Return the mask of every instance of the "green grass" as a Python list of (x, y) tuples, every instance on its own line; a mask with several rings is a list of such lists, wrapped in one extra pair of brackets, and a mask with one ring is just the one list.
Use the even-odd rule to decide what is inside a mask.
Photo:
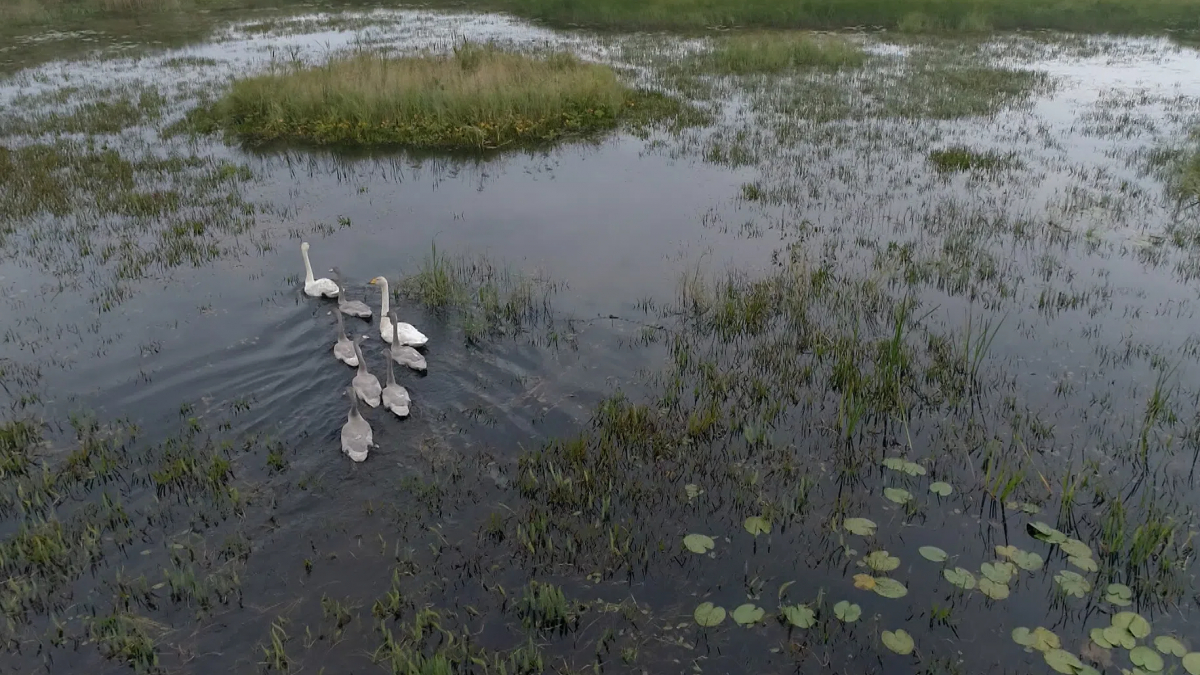
[(719, 40), (713, 51), (700, 57), (705, 66), (716, 72), (737, 74), (758, 73), (775, 73), (791, 69), (808, 68), (826, 68), (859, 67), (866, 61), (867, 55), (859, 46), (844, 39), (834, 37), (799, 34), (775, 33), (759, 33), (732, 36)]
[(1181, 168), (1179, 180), (1176, 190), (1181, 201), (1194, 205), (1200, 205), (1200, 149), (1190, 155)]
[(957, 145), (943, 149), (931, 151), (928, 157), (930, 162), (939, 173), (946, 173), (979, 171), (986, 172), (993, 172), (1021, 166), (1013, 154), (993, 151), (977, 151), (965, 146)]
[(620, 82), (612, 68), (586, 63), (565, 52), (533, 56), (504, 51), (493, 46), (462, 43), (450, 55), (430, 54), (397, 58), (367, 51), (334, 57), (324, 65), (312, 67), (276, 64), (269, 73), (238, 80), (225, 96), (195, 118), (202, 131), (222, 127), (251, 143), (286, 141), (365, 146), (393, 145), (417, 149), (493, 149), (544, 144), (568, 136), (580, 136), (613, 128), (636, 107), (652, 100)]

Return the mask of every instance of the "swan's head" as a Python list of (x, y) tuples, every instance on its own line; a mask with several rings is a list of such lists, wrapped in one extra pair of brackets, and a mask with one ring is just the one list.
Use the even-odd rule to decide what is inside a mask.
[(309, 248), (310, 248), (308, 242), (302, 242), (301, 246), (301, 250), (304, 252), (308, 252)]
[(372, 285), (384, 284), (388, 283), (387, 282), (386, 278), (382, 276), (378, 276), (372, 279), (368, 282)]

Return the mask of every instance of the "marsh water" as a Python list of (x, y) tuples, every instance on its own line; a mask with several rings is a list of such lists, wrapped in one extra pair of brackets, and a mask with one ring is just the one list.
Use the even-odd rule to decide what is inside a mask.
[[(143, 158), (193, 157), (195, 167), (138, 178), (146, 193), (176, 189), (185, 207), (123, 229), (120, 215), (36, 210), (6, 230), (1, 261), (3, 396), (13, 419), (32, 417), (44, 426), (35, 464), (59, 467), (78, 444), (69, 420), (94, 419), (94, 431), (139, 458), (126, 473), (100, 471), (36, 507), (9, 499), (0, 532), (15, 542), (33, 528), (119, 496), (128, 515), (68, 564), (8, 562), (4, 672), (70, 672), (93, 667), (168, 671), (483, 672), (502, 654), (509, 672), (1047, 672), (1048, 649), (1025, 650), (1010, 637), (1015, 627), (1048, 627), (1066, 650), (1102, 672), (1131, 667), (1129, 650), (1091, 645), (1088, 632), (1128, 608), (1154, 624), (1138, 644), (1169, 634), (1198, 650), (1194, 554), (1200, 360), (1197, 302), (1200, 209), (1173, 196), (1169, 160), (1200, 122), (1200, 54), (1164, 39), (1038, 35), (955, 41), (850, 34), (880, 61), (866, 72), (728, 77), (672, 71), (707, 44), (703, 39), (556, 32), (500, 16), (379, 10), (239, 18), (186, 47), (122, 44), (16, 71), (0, 83), (7, 152), (43, 142)], [(462, 37), (528, 49), (563, 48), (622, 67), (627, 78), (689, 95), (712, 113), (710, 126), (584, 139), (553, 148), (477, 157), (295, 147), (246, 148), (229, 139), (167, 133), (172, 124), (230, 80), (282, 60), (316, 63), (343, 48), (443, 49)], [(428, 374), (398, 373), (415, 400), (410, 419), (368, 412), (378, 447), (358, 466), (337, 448), (351, 370), (331, 358), (336, 303), (302, 294), (301, 240), (309, 242), (317, 277), (336, 264), (347, 277), (349, 295), (378, 307), (377, 274), (399, 285), (439, 251), (535, 280), (537, 316), (481, 341), (465, 340), (462, 317), (405, 295), (393, 300), (402, 318), (430, 335)], [(776, 274), (788, 259), (845, 286), (812, 321), (829, 326), (830, 343), (885, 340), (893, 330), (877, 294), (914, 300), (907, 342), (926, 369), (916, 380), (944, 383), (952, 351), (973, 380), (961, 400), (936, 399), (914, 383), (905, 414), (875, 416), (847, 431), (849, 400), (840, 387), (761, 374), (759, 334), (688, 333), (706, 283), (717, 306), (745, 282)], [(759, 376), (784, 407), (768, 423), (738, 416), (731, 392), (723, 436), (694, 433), (648, 459), (631, 448), (643, 440), (603, 426), (615, 393), (663, 418), (713, 384), (674, 386), (706, 357), (729, 378)], [(917, 549), (935, 545), (976, 577), (1003, 544), (1040, 553), (1046, 564), (1015, 572), (1001, 599), (957, 586)], [(55, 129), (46, 117), (150, 90), (162, 97), (154, 116), (113, 132)], [(114, 271), (129, 250), (154, 251), (162, 228), (220, 221), (203, 235), (214, 252), (191, 264), (146, 255), (134, 275)], [(1022, 71), (1031, 82), (1015, 94), (940, 91), (934, 61)], [(190, 493), (162, 474), (180, 452), (229, 458), (221, 499)], [(562, 464), (564, 442), (593, 432), (630, 451), (598, 474)], [(961, 145), (1005, 157), (997, 170), (940, 172), (929, 153)], [(903, 582), (903, 598), (855, 587), (866, 554), (884, 549), (901, 562), (874, 573)], [(1089, 545), (1099, 569), (1078, 565), (1025, 529), (1040, 520)], [(698, 627), (694, 609), (706, 600), (729, 610), (749, 602), (767, 610), (762, 622)], [(529, 609), (539, 582), (562, 587), (569, 609), (559, 621)], [(155, 645), (150, 661), (96, 625), (105, 616)], [(372, 323), (347, 318), (380, 377), (382, 344)], [(773, 618), (789, 602), (816, 609), (816, 625), (801, 628)], [(902, 628), (916, 640), (911, 656), (884, 648), (881, 635)], [(713, 553), (698, 556), (680, 545), (689, 532), (713, 537)], [(1135, 589), (1131, 608), (1107, 602), (1110, 582)], [(831, 347), (819, 342), (779, 358), (802, 363)], [(838, 522), (869, 517), (878, 528), (866, 538)], [(880, 464), (897, 455), (922, 465), (919, 475)], [(224, 177), (187, 188), (188, 174), (213, 170)], [(773, 527), (755, 536), (744, 519), (761, 514)], [(832, 608), (846, 599), (862, 614), (849, 622)], [(403, 610), (379, 609), (395, 588)], [(1088, 580), (1076, 595), (1063, 569)], [(953, 487), (947, 497), (929, 492), (933, 479)], [(185, 194), (220, 185), (192, 203)], [(1184, 667), (1172, 654), (1159, 670)]]

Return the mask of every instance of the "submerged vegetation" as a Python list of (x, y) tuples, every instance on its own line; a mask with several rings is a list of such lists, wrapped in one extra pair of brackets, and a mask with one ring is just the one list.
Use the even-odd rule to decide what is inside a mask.
[(580, 136), (614, 128), (622, 119), (633, 117), (633, 108), (663, 109), (663, 97), (631, 89), (620, 82), (615, 72), (606, 66), (584, 62), (567, 53), (531, 55), (505, 51), (494, 46), (462, 43), (449, 54), (394, 57), (368, 51), (335, 57), (319, 67), (274, 64), (272, 72), (239, 80), (211, 109), (199, 115), (201, 128), (222, 127), (254, 143), (291, 140), (323, 144), (394, 145), (418, 149), (496, 149), (508, 146), (544, 144), (567, 136)]

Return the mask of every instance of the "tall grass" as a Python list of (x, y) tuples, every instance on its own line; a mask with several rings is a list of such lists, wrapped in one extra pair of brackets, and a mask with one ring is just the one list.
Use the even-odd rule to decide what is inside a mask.
[(553, 53), (538, 57), (504, 51), (493, 46), (463, 43), (450, 54), (433, 54), (396, 58), (373, 52), (359, 52), (337, 57), (320, 66), (276, 65), (270, 73), (236, 81), (229, 92), (200, 118), (201, 128), (207, 123), (224, 127), (252, 142), (299, 140), (323, 144), (394, 145), (433, 149), (492, 149), (514, 144), (534, 144), (613, 127), (625, 112), (639, 103), (637, 93), (620, 83), (610, 67), (582, 62), (568, 53)]
[(859, 67), (866, 61), (866, 53), (858, 46), (844, 39), (834, 37), (779, 33), (759, 33), (732, 36), (719, 41), (713, 51), (705, 55), (703, 59), (709, 67), (716, 71), (736, 74), (753, 73), (774, 73), (794, 68), (818, 67), (823, 68)]

